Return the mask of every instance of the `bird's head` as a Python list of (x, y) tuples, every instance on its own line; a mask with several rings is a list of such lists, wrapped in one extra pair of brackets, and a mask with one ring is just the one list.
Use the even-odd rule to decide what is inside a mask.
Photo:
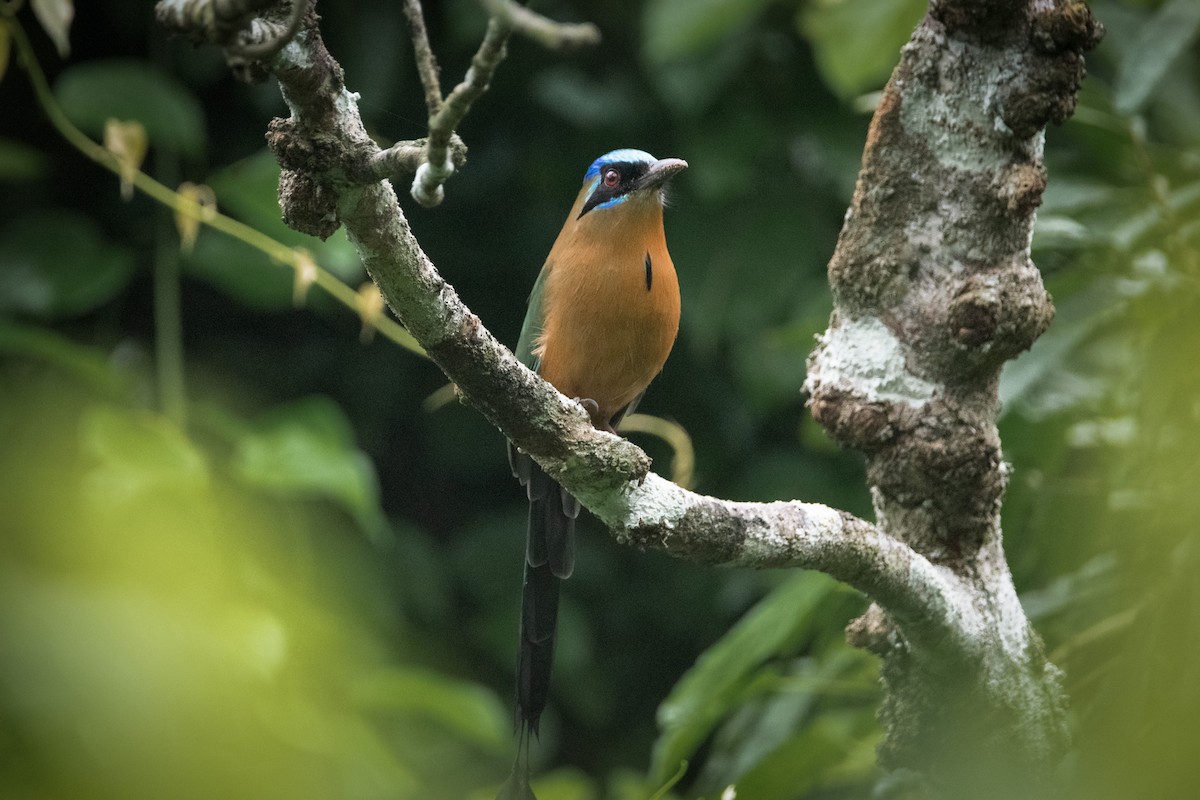
[(577, 220), (589, 214), (601, 213), (618, 208), (647, 205), (647, 207), (661, 209), (664, 201), (664, 188), (669, 179), (687, 167), (687, 161), (675, 158), (657, 159), (644, 151), (633, 149), (618, 149), (604, 155), (594, 161), (585, 175), (581, 197), (582, 201)]

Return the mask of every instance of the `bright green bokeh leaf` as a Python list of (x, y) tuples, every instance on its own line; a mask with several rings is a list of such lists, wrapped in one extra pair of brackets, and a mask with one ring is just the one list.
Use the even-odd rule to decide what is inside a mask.
[(900, 48), (906, 43), (928, 7), (926, 0), (818, 0), (803, 6), (799, 19), (800, 28), (813, 45), (818, 65), (830, 88), (843, 99), (849, 99), (867, 90), (881, 87), (898, 61)]
[(600, 795), (594, 782), (578, 769), (561, 768), (551, 772), (535, 776), (531, 783), (538, 800), (598, 800)]
[(1160, 8), (1142, 27), (1121, 60), (1114, 90), (1114, 106), (1118, 112), (1125, 114), (1135, 113), (1142, 108), (1171, 65), (1200, 32), (1200, 3), (1195, 0), (1172, 0)]
[(206, 142), (205, 123), (202, 108), (192, 93), (174, 78), (143, 62), (119, 60), (89, 62), (70, 67), (55, 82), (55, 95), (67, 116), (82, 129), (97, 139), (102, 137), (106, 119), (137, 120), (145, 126), (151, 146), (172, 149), (189, 156), (201, 156)]
[(373, 466), (365, 454), (355, 446), (353, 431), (342, 410), (331, 400), (321, 397), (311, 397), (267, 413), (253, 423), (250, 430), (236, 442), (233, 463), (234, 473), (244, 484), (289, 495), (310, 495), (331, 500), (346, 510), (370, 536), (381, 536), (386, 525), (379, 503), (379, 488)]
[(69, 30), (74, 16), (73, 0), (31, 0), (31, 5), (35, 15), (43, 29), (54, 43), (60, 57), (65, 58), (70, 54)]
[(356, 701), (367, 710), (416, 713), (443, 726), (463, 739), (495, 752), (505, 752), (512, 741), (511, 715), (494, 693), (477, 685), (449, 678), (427, 670), (397, 667), (371, 674), (356, 681), (353, 691)]
[(661, 733), (654, 747), (651, 773), (655, 781), (665, 781), (683, 760), (689, 760), (717, 724), (753, 687), (752, 677), (762, 664), (779, 653), (793, 648), (812, 631), (819, 618), (817, 611), (821, 604), (838, 586), (833, 580), (819, 573), (805, 572), (793, 577), (757, 604), (720, 640), (705, 652), (675, 686), (659, 708), (658, 717)]
[(148, 412), (99, 405), (86, 410), (80, 425), (81, 451), (94, 463), (84, 483), (85, 497), (98, 508), (117, 509), (148, 499), (162, 499), (162, 492), (175, 491), (193, 494), (203, 491), (208, 485), (209, 473), (206, 459), (181, 430), (162, 417)]
[(41, 212), (14, 220), (0, 232), (0, 311), (15, 312), (50, 319), (74, 316), (88, 312), (107, 302), (124, 289), (134, 271), (134, 260), (131, 252), (106, 240), (95, 223), (84, 215), (71, 211), (61, 210)]

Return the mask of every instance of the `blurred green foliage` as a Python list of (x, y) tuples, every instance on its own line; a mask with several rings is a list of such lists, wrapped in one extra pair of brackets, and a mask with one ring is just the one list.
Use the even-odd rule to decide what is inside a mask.
[[(359, 342), (359, 320), (315, 291), (295, 309), (291, 273), (240, 244), (205, 230), (184, 263), (181, 307), (155, 307), (154, 279), (170, 217), (142, 196), (122, 203), (114, 180), (55, 136), (14, 63), (0, 86), (0, 161), (0, 795), (37, 798), (286, 797), (490, 798), (506, 773), (524, 509), (498, 434), (466, 407), (421, 411), (421, 401), (445, 383), (434, 367), (384, 341)], [(824, 273), (853, 184), (871, 104), (924, 5), (910, 0), (552, 0), (539, 7), (556, 19), (593, 19), (606, 35), (602, 47), (564, 58), (517, 39), (491, 89), (462, 127), (471, 158), (436, 211), (401, 200), (431, 258), (498, 337), (515, 341), (529, 288), (590, 160), (625, 145), (689, 159), (666, 223), (685, 298), (680, 342), (642, 409), (678, 420), (694, 437), (700, 491), (740, 499), (804, 498), (870, 514), (860, 459), (833, 446), (802, 409), (803, 360), (831, 309)], [(1014, 472), (1005, 509), (1006, 549), (1027, 608), (1068, 677), (1078, 746), (1063, 767), (1064, 796), (1185, 798), (1200, 780), (1193, 751), (1200, 717), (1199, 464), (1200, 441), (1200, 18), (1193, 0), (1098, 0), (1091, 5), (1110, 33), (1093, 55), (1075, 119), (1046, 135), (1050, 181), (1033, 246), (1059, 310), (1052, 330), (1004, 373), (1002, 435)], [(535, 754), (539, 798), (647, 798), (689, 765), (667, 796), (716, 798), (732, 783), (742, 798), (857, 798), (871, 795), (878, 690), (874, 657), (844, 645), (840, 630), (865, 601), (821, 576), (713, 570), (623, 549), (585, 522), (577, 574), (566, 584), (554, 695)], [(313, 256), (353, 286), (364, 276), (343, 233), (321, 244), (283, 228), (275, 204), (276, 167), (261, 145), (268, 117), (287, 113), (275, 87), (236, 85), (215, 51), (167, 38), (143, 4), (78, 4), (66, 62), (25, 11), (22, 15), (68, 115), (95, 136), (108, 116), (141, 119), (150, 133), (152, 174), (211, 184), (224, 211)], [(396, 3), (320, 4), (323, 31), (380, 142), (422, 135), (423, 102)], [(448, 0), (425, 11), (447, 85), (465, 70), (484, 23), (474, 1)], [(163, 388), (153, 366), (156, 315), (181, 317), (190, 415), (182, 427), (159, 413)], [(657, 440), (644, 441), (661, 465), (670, 455)]]

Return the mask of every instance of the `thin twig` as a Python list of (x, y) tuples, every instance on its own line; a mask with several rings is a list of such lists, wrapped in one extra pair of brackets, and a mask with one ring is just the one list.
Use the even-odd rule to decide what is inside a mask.
[(537, 13), (511, 0), (481, 0), (482, 7), (494, 18), (499, 18), (515, 32), (525, 36), (552, 50), (574, 49), (599, 44), (602, 38), (599, 29), (592, 23), (559, 23)]
[[(353, 169), (348, 176), (351, 181), (358, 183), (372, 183), (386, 178), (395, 182), (398, 177), (414, 174), (424, 161), (428, 138), (399, 141), (386, 149), (376, 151)], [(467, 147), (457, 134), (452, 134), (449, 143), (449, 157), (456, 168), (460, 168), (466, 163)]]
[(443, 102), (440, 85), (439, 67), (430, 45), (420, 0), (404, 0), (404, 11), (409, 23), (414, 51), (414, 57), (424, 90), (427, 110), (430, 117), (434, 116), (441, 110)]
[[(140, 170), (133, 173), (131, 180), (135, 188), (179, 215), (191, 217), (269, 256), (272, 261), (297, 270), (301, 264), (297, 249), (283, 244), (254, 228), (217, 212), (155, 180)], [(0, 22), (0, 26), (7, 25), (17, 51), (20, 65), (24, 68), (39, 106), (57, 132), (84, 156), (113, 173), (120, 174), (120, 166), (116, 158), (72, 123), (58, 105), (23, 28), (15, 19)], [(345, 307), (357, 308), (357, 292), (328, 270), (312, 265), (312, 281)], [(385, 315), (374, 320), (374, 325), (385, 337), (417, 355), (426, 356), (425, 352), (404, 327)]]
[(429, 123), (429, 136), (426, 151), (426, 162), (418, 168), (411, 189), (412, 196), (424, 207), (433, 207), (439, 204), (444, 196), (442, 185), (456, 170), (449, 152), (449, 143), (455, 129), (468, 112), (473, 102), (487, 90), (495, 70), (506, 54), (506, 43), (512, 29), (499, 18), (493, 17), (489, 22), (484, 38), (464, 78), (446, 98), (439, 112), (431, 117)]

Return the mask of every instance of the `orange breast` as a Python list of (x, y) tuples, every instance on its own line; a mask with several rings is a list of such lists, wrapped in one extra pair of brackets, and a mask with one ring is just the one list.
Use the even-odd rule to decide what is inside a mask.
[[(614, 415), (642, 393), (662, 368), (676, 338), (681, 310), (677, 278), (663, 235), (662, 208), (655, 197), (637, 202), (632, 199), (615, 208), (594, 210), (575, 223), (579, 202), (547, 258), (551, 269), (546, 277), (543, 333), (538, 342), (541, 374), (566, 396), (591, 399), (598, 405), (592, 420), (599, 426), (607, 426)], [(650, 278), (648, 282), (646, 260), (650, 261)]]

